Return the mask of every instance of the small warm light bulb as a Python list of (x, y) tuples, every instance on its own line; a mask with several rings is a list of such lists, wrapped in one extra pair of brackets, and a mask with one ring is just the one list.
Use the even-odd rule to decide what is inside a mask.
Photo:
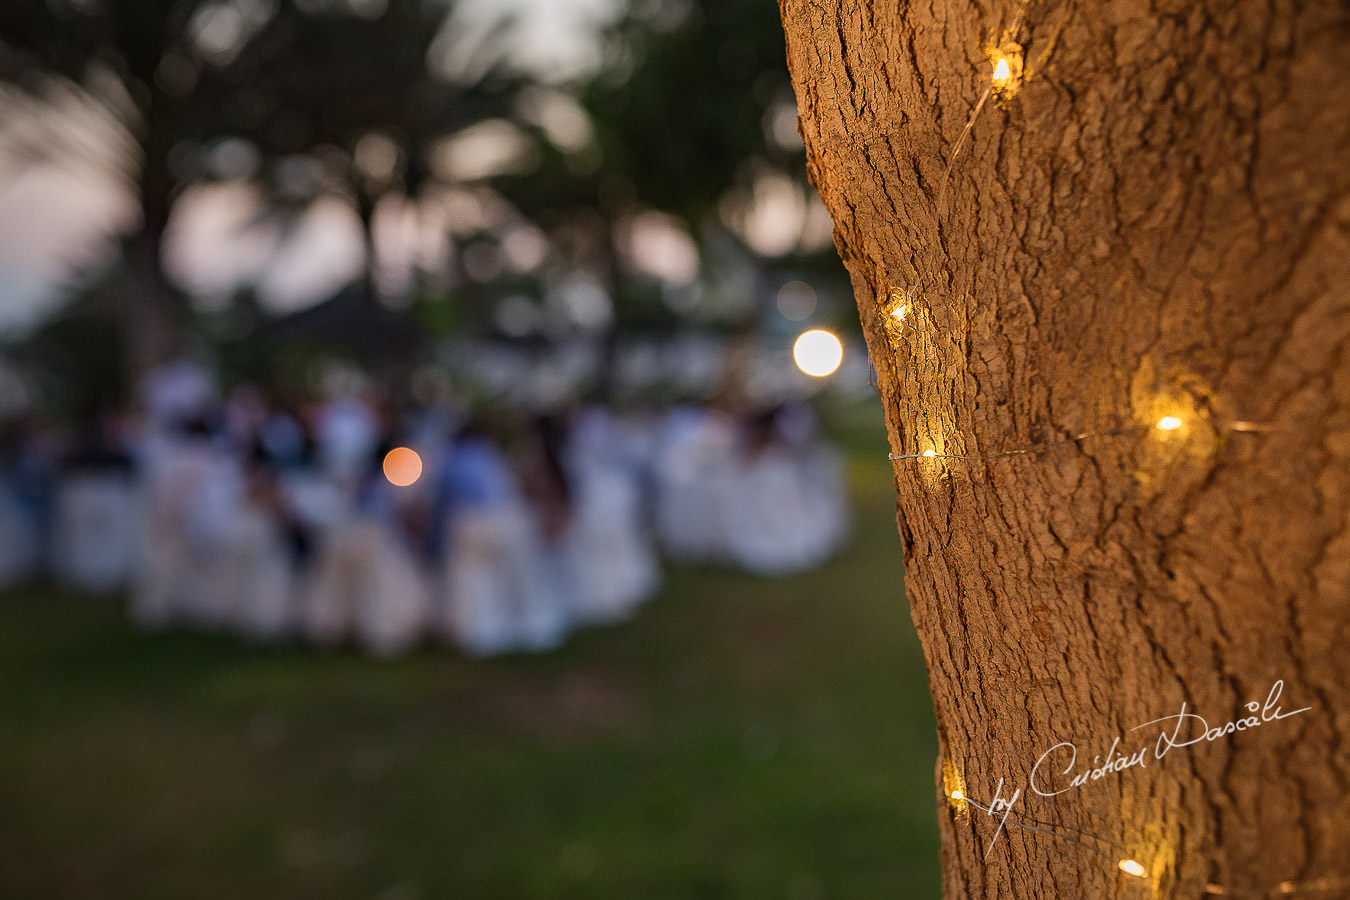
[(902, 321), (908, 313), (909, 309), (908, 305), (902, 305), (895, 310), (891, 315), (896, 319)]
[(951, 799), (958, 801), (965, 800), (963, 793), (959, 790), (953, 790), (950, 795)]
[(1009, 64), (1006, 58), (999, 58), (995, 66), (992, 79), (994, 86), (999, 87), (1005, 86), (1011, 77), (1011, 72)]
[(933, 457), (937, 456), (936, 450), (931, 449), (923, 451), (922, 456), (927, 457)]
[(1133, 859), (1128, 858), (1120, 861), (1118, 865), (1120, 870), (1131, 876), (1142, 878), (1147, 876), (1147, 871), (1140, 863)]
[(1164, 431), (1172, 431), (1181, 427), (1183, 423), (1181, 419), (1175, 416), (1164, 416), (1157, 421), (1156, 426), (1157, 428)]

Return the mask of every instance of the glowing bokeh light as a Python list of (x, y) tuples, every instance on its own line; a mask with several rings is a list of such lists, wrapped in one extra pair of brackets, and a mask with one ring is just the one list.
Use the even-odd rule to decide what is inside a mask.
[(1146, 877), (1147, 871), (1141, 864), (1133, 859), (1126, 858), (1120, 861), (1118, 867), (1127, 874), (1132, 876), (1141, 878)]
[(802, 333), (795, 342), (793, 352), (795, 361), (799, 369), (809, 375), (816, 377), (825, 377), (835, 372), (841, 364), (843, 352), (842, 344), (834, 334), (820, 329), (814, 329)]
[(817, 306), (817, 293), (807, 282), (797, 280), (788, 282), (779, 289), (776, 299), (776, 304), (780, 314), (792, 321), (802, 321), (808, 318), (814, 313)]
[(1006, 58), (999, 58), (995, 66), (993, 77), (993, 81), (994, 85), (1000, 87), (1007, 84), (1011, 76), (1011, 72), (1009, 64)]
[(400, 487), (405, 487), (414, 484), (421, 476), (423, 467), (421, 457), (413, 450), (406, 447), (398, 447), (389, 451), (383, 461), (383, 471), (386, 478), (391, 484)]
[(1180, 418), (1173, 416), (1164, 416), (1157, 421), (1156, 426), (1159, 430), (1168, 431), (1172, 431), (1181, 427), (1183, 423)]

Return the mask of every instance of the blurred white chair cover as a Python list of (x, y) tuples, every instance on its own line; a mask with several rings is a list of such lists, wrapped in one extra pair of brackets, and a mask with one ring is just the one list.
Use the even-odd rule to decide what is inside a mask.
[(379, 656), (395, 656), (410, 649), (421, 638), (426, 621), (430, 587), (408, 550), (383, 523), (366, 517), (355, 517), (335, 527), (322, 542), (313, 579), (307, 591), (302, 613), (302, 627), (306, 635), (318, 644), (333, 645), (350, 636), (367, 651)]
[(778, 441), (758, 453), (739, 457), (734, 464), (730, 485), (723, 498), (729, 546), (734, 562), (748, 571), (771, 576), (784, 575), (817, 567), (842, 546), (847, 535), (848, 514), (841, 467), (835, 455), (822, 444), (799, 449)]
[(53, 529), (52, 562), (55, 578), (64, 585), (80, 591), (109, 592), (124, 586), (131, 577), (137, 552), (136, 541), (140, 497), (129, 473), (113, 471), (74, 471), (63, 477), (57, 488)]
[(208, 629), (220, 625), (226, 617), (229, 599), (227, 568), (224, 551), (241, 492), (237, 463), (202, 436), (170, 443), (148, 473), (136, 584), (132, 596), (131, 616), (140, 626), (154, 628), (177, 622)]
[(662, 546), (673, 558), (686, 562), (720, 561), (727, 557), (727, 527), (723, 517), (723, 498), (728, 487), (728, 459), (734, 444), (734, 432), (719, 416), (708, 412), (683, 410), (671, 412), (657, 470), (657, 526)]
[(223, 575), (229, 596), (227, 616), (231, 626), (251, 641), (270, 644), (287, 636), (294, 630), (296, 616), (295, 581), (282, 534), (272, 514), (257, 503), (245, 502), (239, 509), (226, 540)]
[(527, 508), (501, 453), (486, 440), (474, 439), (460, 443), (449, 455), (446, 473), (449, 503), (441, 629), (470, 656), (489, 656), (515, 651), (545, 651), (560, 645), (570, 625), (566, 585), (558, 584)]
[(613, 466), (597, 463), (582, 467), (576, 479), (578, 501), (575, 520), (571, 528), (570, 549), (576, 558), (573, 568), (577, 582), (574, 615), (580, 624), (606, 624), (624, 620), (657, 589), (660, 579), (659, 565), (641, 519), (638, 486), (631, 475)]

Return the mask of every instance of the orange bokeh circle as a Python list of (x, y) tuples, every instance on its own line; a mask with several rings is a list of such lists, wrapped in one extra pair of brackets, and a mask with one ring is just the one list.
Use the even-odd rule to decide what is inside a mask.
[(412, 449), (405, 447), (396, 447), (388, 452), (383, 461), (383, 471), (386, 478), (391, 484), (401, 487), (412, 485), (421, 477), (423, 465), (420, 456)]

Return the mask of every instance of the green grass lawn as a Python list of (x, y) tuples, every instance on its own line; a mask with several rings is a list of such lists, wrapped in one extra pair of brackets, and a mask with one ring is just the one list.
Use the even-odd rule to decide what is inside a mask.
[(858, 521), (849, 553), (810, 575), (774, 582), (725, 571), (670, 569), (663, 592), (631, 624), (577, 635), (555, 655), (478, 662), (430, 649), (393, 663), (301, 650), (255, 651), (226, 638), (140, 635), (124, 624), (119, 603), (35, 591), (0, 597), (0, 898), (624, 898), (919, 898), (939, 896), (933, 766), (937, 745), (920, 652), (908, 621), (884, 437), (868, 429), (848, 441)]

